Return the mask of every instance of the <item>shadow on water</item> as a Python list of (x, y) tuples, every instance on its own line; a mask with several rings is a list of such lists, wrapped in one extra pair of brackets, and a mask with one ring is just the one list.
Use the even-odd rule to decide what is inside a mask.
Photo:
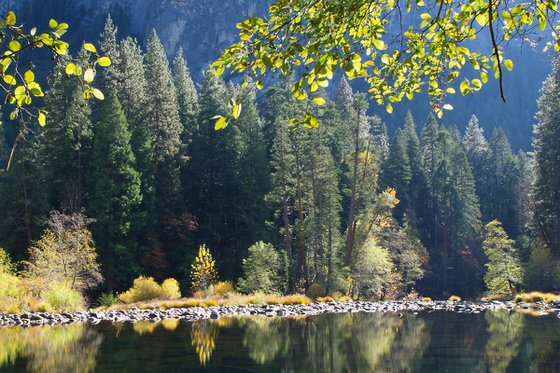
[(559, 371), (560, 367), (557, 357), (560, 352), (560, 319), (552, 315), (539, 318), (515, 312), (500, 311), (481, 314), (460, 314), (448, 312), (421, 313), (417, 315), (409, 313), (353, 313), (287, 318), (244, 317), (202, 321), (191, 323), (169, 320), (158, 323), (113, 324), (105, 323), (96, 326), (76, 325), (30, 328), (0, 328), (0, 371), (60, 372), (175, 371), (235, 372), (239, 371), (266, 372), (386, 372), (442, 371), (459, 372)]

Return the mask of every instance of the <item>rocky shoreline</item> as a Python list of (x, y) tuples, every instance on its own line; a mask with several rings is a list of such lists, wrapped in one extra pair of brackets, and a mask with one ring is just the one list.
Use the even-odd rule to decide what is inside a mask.
[(127, 310), (67, 312), (55, 314), (43, 312), (38, 312), (19, 314), (6, 314), (0, 313), (0, 327), (25, 326), (58, 325), (76, 323), (98, 324), (102, 321), (117, 322), (129, 322), (146, 321), (157, 322), (168, 319), (178, 319), (190, 322), (205, 319), (217, 319), (222, 317), (241, 316), (255, 316), (274, 317), (315, 315), (329, 313), (364, 312), (423, 312), (444, 311), (460, 313), (479, 313), (489, 310), (510, 310), (517, 309), (535, 312), (543, 314), (555, 313), (560, 319), (560, 302), (550, 303), (539, 302), (535, 303), (515, 303), (511, 301), (493, 301), (481, 302), (461, 301), (457, 302), (447, 301), (389, 301), (379, 302), (358, 301), (341, 303), (337, 302), (322, 303), (316, 302), (306, 305), (301, 304), (293, 305), (260, 305), (201, 307), (163, 309), (144, 309), (134, 308)]

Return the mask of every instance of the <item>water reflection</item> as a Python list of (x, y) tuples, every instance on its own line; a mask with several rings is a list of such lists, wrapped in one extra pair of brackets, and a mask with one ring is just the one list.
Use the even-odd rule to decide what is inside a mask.
[(504, 310), (493, 312), (486, 312), (485, 318), (488, 324), (487, 330), (488, 334), (488, 340), (486, 346), (486, 354), (488, 358), (490, 371), (493, 373), (504, 373), (513, 359), (518, 355), (520, 343), (524, 325), (524, 315), (517, 312), (512, 312)]
[(25, 359), (27, 363), (26, 370), (32, 372), (90, 372), (94, 370), (96, 362), (96, 356), (102, 341), (102, 335), (96, 331), (80, 324), (63, 326), (47, 326), (28, 328), (19, 327), (7, 328), (0, 328), (0, 368), (15, 364), (18, 359)]
[(284, 367), (289, 372), (293, 361), (297, 360), (298, 370), (339, 372), (346, 371), (374, 371), (386, 369), (393, 371), (407, 371), (414, 360), (427, 346), (430, 339), (423, 320), (415, 315), (379, 314), (343, 314), (293, 319), (246, 318), (237, 320), (238, 324), (244, 331), (243, 344), (248, 349), (249, 357), (259, 364), (266, 364), (278, 359), (285, 362)]
[(522, 371), (527, 372), (560, 371), (560, 319), (553, 315), (538, 318), (515, 312), (500, 311), (480, 314), (460, 314), (449, 312), (421, 313), (417, 315), (410, 313), (356, 313), (285, 318), (248, 317), (205, 320), (193, 323), (171, 320), (154, 323), (78, 325), (32, 328), (0, 328), (0, 371), (63, 372), (91, 372), (139, 371), (146, 372), (177, 371), (232, 372), (237, 371), (290, 372), (410, 372), (421, 371), (490, 372)]

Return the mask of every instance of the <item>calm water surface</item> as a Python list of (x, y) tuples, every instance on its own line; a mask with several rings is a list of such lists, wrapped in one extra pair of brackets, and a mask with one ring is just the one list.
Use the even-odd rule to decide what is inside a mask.
[(233, 318), (189, 323), (172, 320), (156, 324), (141, 322), (134, 324), (116, 324), (104, 323), (94, 326), (80, 325), (28, 328), (0, 328), (0, 372), (180, 372), (433, 372), (560, 372), (560, 319), (554, 315), (535, 317), (515, 312), (500, 311), (481, 314), (460, 314), (448, 312), (413, 313), (361, 313), (292, 318)]

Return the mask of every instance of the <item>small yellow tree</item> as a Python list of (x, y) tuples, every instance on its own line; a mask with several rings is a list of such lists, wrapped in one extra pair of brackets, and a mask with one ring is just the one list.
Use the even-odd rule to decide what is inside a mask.
[(194, 262), (191, 266), (191, 271), (190, 275), (192, 288), (193, 292), (206, 290), (210, 285), (215, 284), (218, 280), (218, 274), (215, 266), (215, 262), (213, 259), (209, 249), (203, 244), (199, 248), (198, 254)]

